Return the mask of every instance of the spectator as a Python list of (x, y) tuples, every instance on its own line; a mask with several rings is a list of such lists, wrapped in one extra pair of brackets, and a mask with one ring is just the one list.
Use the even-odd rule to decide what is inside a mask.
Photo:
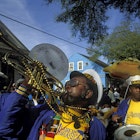
[(115, 101), (114, 91), (113, 87), (110, 87), (108, 93), (108, 95), (111, 100), (111, 102), (112, 104), (116, 102)]
[[(120, 123), (122, 127), (122, 125), (140, 125), (140, 111), (139, 107), (140, 103), (140, 75), (133, 75), (135, 76), (131, 76), (125, 81), (128, 83), (129, 91), (130, 94), (129, 97), (128, 97), (121, 102), (118, 108), (117, 112), (114, 113), (112, 117), (112, 121), (117, 122), (115, 123)], [(129, 134), (130, 138), (135, 132), (130, 135)]]
[(119, 99), (120, 101), (120, 96), (119, 89), (118, 88), (114, 88), (114, 95), (115, 99)]

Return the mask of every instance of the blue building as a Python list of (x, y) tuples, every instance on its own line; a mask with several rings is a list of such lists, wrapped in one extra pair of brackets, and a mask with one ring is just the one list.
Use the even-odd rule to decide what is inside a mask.
[(81, 54), (76, 54), (72, 55), (68, 60), (69, 60), (69, 66), (67, 76), (63, 79), (62, 83), (64, 84), (68, 79), (69, 81), (69, 76), (72, 70), (73, 72), (74, 70), (82, 72), (88, 69), (94, 69), (99, 75), (101, 79), (103, 86), (104, 87), (106, 87), (106, 74), (103, 70), (103, 68), (107, 66), (108, 65), (103, 62), (99, 60), (90, 60), (90, 57), (85, 56)]

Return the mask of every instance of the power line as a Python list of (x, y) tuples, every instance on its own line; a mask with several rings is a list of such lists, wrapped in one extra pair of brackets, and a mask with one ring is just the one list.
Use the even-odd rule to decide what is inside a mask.
[(90, 51), (94, 51), (85, 47), (83, 47), (79, 45), (64, 39), (57, 36), (49, 33), (47, 32), (32, 26), (28, 24), (26, 24), (18, 20), (12, 18), (1, 13), (0, 14), (0, 15), (6, 18), (18, 23), (33, 29), (45, 34), (46, 34), (53, 37), (68, 43), (76, 46), (81, 48), (89, 50)]

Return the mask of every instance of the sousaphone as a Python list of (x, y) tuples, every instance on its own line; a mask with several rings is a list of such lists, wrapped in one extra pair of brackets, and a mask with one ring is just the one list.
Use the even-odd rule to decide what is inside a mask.
[(30, 51), (29, 55), (33, 60), (37, 60), (43, 63), (47, 68), (50, 73), (55, 77), (61, 81), (67, 74), (68, 70), (68, 60), (65, 54), (64, 53), (64, 52), (54, 45), (46, 43), (42, 43), (44, 44), (40, 44), (36, 46)]

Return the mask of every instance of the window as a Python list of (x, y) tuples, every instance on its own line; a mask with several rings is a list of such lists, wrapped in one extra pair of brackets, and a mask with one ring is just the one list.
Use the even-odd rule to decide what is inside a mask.
[(69, 65), (69, 71), (73, 71), (74, 69), (74, 62), (70, 62)]
[(79, 70), (83, 70), (83, 61), (79, 61), (78, 63), (77, 61), (77, 69)]

